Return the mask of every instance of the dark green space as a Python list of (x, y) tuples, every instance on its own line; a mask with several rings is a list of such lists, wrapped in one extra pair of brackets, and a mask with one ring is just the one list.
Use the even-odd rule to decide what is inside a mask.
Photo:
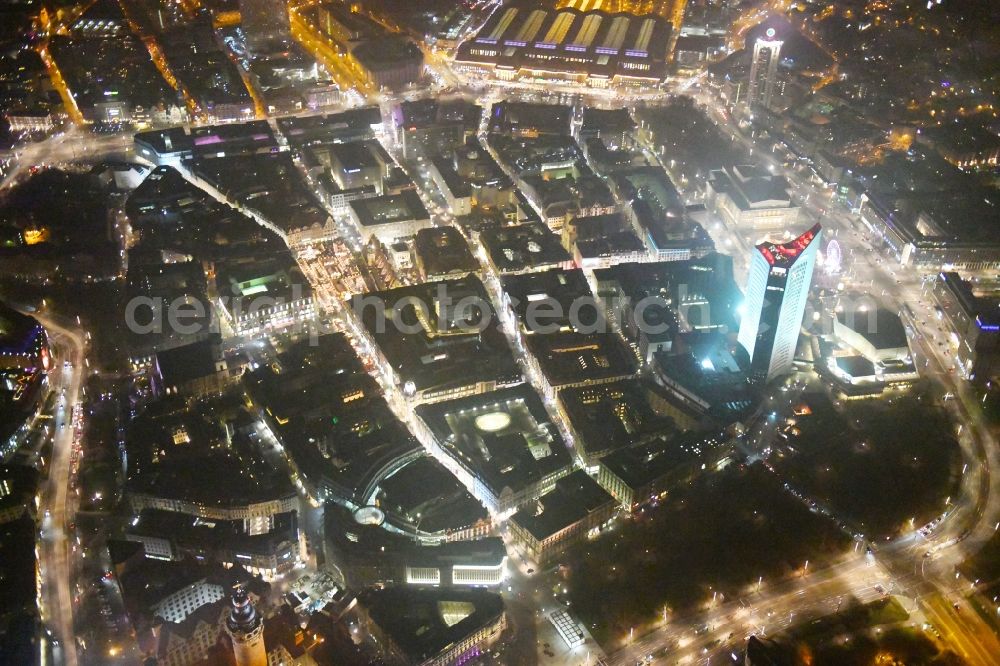
[(0, 299), (22, 306), (34, 307), (44, 314), (55, 313), (65, 325), (75, 325), (75, 318), (79, 316), (82, 327), (90, 333), (91, 363), (104, 370), (113, 371), (126, 369), (127, 365), (127, 352), (124, 346), (126, 329), (122, 299), (122, 282), (110, 281), (87, 283), (42, 282), (0, 277)]
[(581, 545), (566, 555), (568, 596), (574, 611), (578, 613), (600, 643), (609, 644), (627, 634), (630, 627), (640, 627), (661, 617), (664, 606), (680, 612), (710, 601), (716, 592), (732, 599), (763, 576), (768, 582), (800, 570), (808, 559), (811, 567), (847, 548), (848, 540), (831, 522), (816, 515), (784, 491), (776, 477), (759, 465), (748, 469), (733, 465), (718, 473), (710, 474), (672, 493), (662, 506), (640, 515), (594, 541)]
[(933, 401), (927, 386), (920, 386), (905, 394), (895, 393), (886, 399), (844, 402), (842, 410), (835, 409), (825, 394), (809, 394), (804, 397), (813, 414), (794, 417), (800, 435), (791, 435), (778, 446), (771, 462), (778, 473), (802, 493), (826, 504), (839, 516), (849, 520), (852, 526), (871, 538), (887, 537), (922, 525), (945, 510), (945, 500), (957, 491), (961, 467), (961, 456), (951, 423), (941, 407)]
[[(5, 263), (3, 275), (33, 276), (56, 280), (66, 277), (77, 280), (90, 280), (108, 277), (118, 272), (121, 263), (109, 216), (109, 194), (89, 173), (53, 169), (44, 169), (4, 194), (0, 200), (0, 255)], [(34, 231), (44, 231), (43, 242), (28, 245), (26, 239)]]
[(767, 641), (766, 645), (776, 664), (822, 666), (835, 666), (859, 664), (886, 666), (933, 666), (958, 665), (965, 663), (952, 652), (943, 649), (925, 632), (902, 624), (909, 619), (908, 612), (893, 598), (884, 598), (867, 604), (855, 604), (840, 612), (799, 624)]

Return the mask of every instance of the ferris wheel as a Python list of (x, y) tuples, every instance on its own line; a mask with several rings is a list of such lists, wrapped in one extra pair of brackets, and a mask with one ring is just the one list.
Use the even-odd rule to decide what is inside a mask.
[(843, 257), (841, 247), (839, 243), (836, 239), (831, 239), (827, 245), (824, 255), (824, 267), (828, 273), (839, 273), (841, 269)]

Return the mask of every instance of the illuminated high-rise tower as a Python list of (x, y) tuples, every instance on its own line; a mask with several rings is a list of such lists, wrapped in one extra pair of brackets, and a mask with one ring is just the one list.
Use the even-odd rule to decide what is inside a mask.
[(749, 81), (747, 103), (751, 108), (758, 105), (765, 107), (769, 107), (771, 103), (777, 76), (777, 68), (783, 43), (782, 41), (774, 39), (775, 31), (772, 27), (766, 31), (766, 38), (759, 38), (755, 43)]
[(750, 262), (742, 317), (737, 339), (750, 355), (750, 380), (756, 383), (764, 383), (791, 370), (809, 291), (821, 234), (821, 226), (817, 224), (796, 239), (783, 244), (765, 242), (756, 246)]
[(245, 588), (241, 585), (237, 585), (232, 593), (230, 614), (226, 621), (226, 628), (232, 640), (234, 655), (237, 666), (267, 666), (268, 662), (263, 633), (263, 619), (257, 612), (251, 601)]

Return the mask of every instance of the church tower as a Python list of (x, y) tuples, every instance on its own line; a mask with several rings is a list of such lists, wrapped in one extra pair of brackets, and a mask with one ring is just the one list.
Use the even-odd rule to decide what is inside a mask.
[(254, 607), (244, 586), (236, 585), (232, 594), (230, 614), (226, 621), (226, 628), (232, 640), (235, 659), (237, 666), (267, 666), (268, 663), (263, 634), (263, 620)]

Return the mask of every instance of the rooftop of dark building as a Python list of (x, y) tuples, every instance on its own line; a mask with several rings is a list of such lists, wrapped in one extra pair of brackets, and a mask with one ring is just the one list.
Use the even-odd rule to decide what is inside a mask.
[(168, 561), (147, 557), (141, 542), (124, 540), (108, 540), (108, 549), (121, 591), (126, 611), (139, 630), (153, 622), (152, 607), (167, 597), (198, 581), (203, 580), (220, 585), (225, 589), (230, 589), (234, 583), (241, 582), (256, 594), (264, 594), (269, 586), (239, 566), (226, 568), (219, 564), (202, 563), (195, 561)]
[(454, 165), (454, 160), (448, 156), (441, 155), (432, 158), (431, 162), (450, 192), (453, 197), (468, 197), (472, 192), (472, 184), (469, 178), (461, 176), (456, 169)]
[(643, 252), (645, 248), (642, 242), (630, 231), (621, 231), (603, 237), (587, 240), (577, 240), (575, 245), (581, 259), (591, 259)]
[(565, 165), (576, 165), (582, 160), (583, 154), (579, 146), (571, 136), (562, 134), (543, 134), (539, 136), (512, 136), (504, 134), (493, 133), (488, 136), (487, 140), (496, 153), (499, 159), (507, 164), (518, 174), (539, 174), (545, 166), (554, 164)]
[(157, 352), (156, 357), (156, 364), (160, 378), (165, 386), (178, 387), (190, 382), (215, 374), (218, 370), (218, 363), (221, 358), (220, 341), (214, 337), (171, 349)]
[(632, 131), (636, 126), (627, 108), (611, 109), (602, 109), (594, 107), (586, 107), (583, 112), (581, 128), (581, 133), (588, 133), (592, 132), (597, 134)]
[(485, 626), (497, 621), (504, 612), (504, 603), (499, 594), (478, 590), (463, 590), (451, 588), (433, 589), (421, 589), (408, 586), (393, 586), (381, 589), (372, 589), (360, 594), (359, 600), (376, 624), (401, 650), (405, 659), (413, 663), (422, 663), (456, 644)]
[(447, 100), (440, 100), (433, 98), (411, 101), (405, 101), (400, 104), (400, 112), (401, 124), (404, 129), (419, 129), (441, 125), (457, 123), (469, 130), (473, 131), (478, 127), (481, 111), (479, 107), (473, 103), (461, 99)]
[(791, 206), (789, 193), (790, 185), (783, 176), (776, 176), (764, 169), (750, 165), (739, 165), (725, 169), (711, 172), (710, 179), (714, 189), (729, 195), (741, 210), (747, 210), (769, 204), (776, 206)]
[(218, 257), (243, 252), (250, 248), (277, 248), (281, 242), (275, 234), (231, 207), (218, 201), (188, 181), (174, 167), (160, 166), (153, 170), (129, 196), (125, 206), (126, 212), (140, 243), (129, 250), (130, 270), (133, 257), (143, 250), (161, 250), (188, 254), (200, 260), (213, 260)]
[(488, 518), (486, 510), (457, 480), (450, 472), (432, 457), (426, 456), (414, 460), (380, 482), (376, 497), (379, 507), (390, 516), (390, 521), (402, 527), (408, 527), (424, 533), (441, 533), (460, 530)]
[(32, 347), (37, 336), (45, 331), (34, 317), (22, 313), (0, 302), (0, 353), (15, 354), (23, 354)]
[(303, 476), (315, 486), (326, 488), (349, 501), (362, 501), (360, 496), (388, 463), (415, 454), (420, 447), (386, 403), (376, 382), (367, 373), (343, 334), (322, 335), (313, 342), (304, 339), (280, 354), (276, 362), (259, 368), (244, 376), (248, 393)]
[[(181, 500), (214, 507), (227, 507), (286, 498), (294, 495), (294, 489), (285, 478), (277, 474), (267, 476), (263, 466), (258, 465), (255, 475), (250, 473), (244, 460), (223, 448), (186, 458), (169, 457), (146, 467), (142, 474), (131, 476), (126, 486), (129, 493)], [(188, 445), (182, 442), (173, 446), (182, 447)], [(183, 435), (175, 433), (178, 439)]]
[(720, 332), (680, 333), (675, 337), (673, 353), (656, 352), (653, 356), (658, 370), (673, 382), (708, 405), (705, 411), (712, 416), (720, 417), (740, 413), (753, 404), (753, 394), (746, 380), (746, 369), (749, 365), (749, 357), (743, 347)]
[(663, 388), (648, 379), (629, 379), (609, 383), (567, 388), (560, 392), (559, 401), (573, 429), (578, 437), (577, 443), (588, 456), (601, 455), (606, 452), (630, 447), (650, 437), (674, 432), (676, 427), (666, 408), (674, 405)]
[(962, 308), (969, 316), (976, 317), (981, 327), (995, 327), (1000, 331), (1000, 298), (979, 296), (973, 291), (972, 284), (954, 272), (942, 272), (939, 276), (939, 280), (946, 285), (959, 300)]
[[(351, 307), (358, 308), (361, 320), (403, 382), (412, 382), (416, 390), (446, 390), (480, 382), (497, 381), (505, 383), (515, 381), (520, 375), (496, 318), (496, 314), (482, 283), (476, 276), (469, 276), (372, 293), (352, 299)], [(473, 307), (458, 309), (457, 305), (467, 298), (475, 302)], [(380, 324), (380, 315), (372, 300), (380, 301), (384, 317)], [(437, 298), (442, 291), (450, 299), (451, 305)], [(417, 303), (426, 316), (417, 318)]]
[(875, 368), (873, 363), (864, 356), (857, 355), (855, 356), (838, 356), (835, 360), (837, 367), (852, 377), (871, 377), (875, 376)]
[(287, 231), (294, 231), (324, 225), (328, 217), (312, 190), (305, 185), (289, 152), (279, 152), (216, 156), (196, 160), (192, 168), (195, 173), (215, 187), (227, 197), (257, 211), (261, 215), (277, 227)]
[(496, 102), (492, 107), (489, 126), (491, 132), (527, 132), (543, 134), (569, 134), (572, 115), (572, 108), (568, 106), (509, 101)]
[[(227, 307), (234, 310), (238, 305), (246, 310), (253, 304), (253, 297), (262, 294), (275, 299), (297, 300), (311, 296), (312, 292), (311, 285), (302, 273), (296, 261), (285, 249), (269, 256), (251, 255), (229, 258), (216, 264), (216, 283), (219, 296), (226, 296), (232, 298), (227, 302)], [(242, 297), (242, 303), (232, 297)]]
[(429, 220), (430, 216), (417, 193), (412, 190), (407, 190), (401, 193), (351, 201), (350, 206), (363, 226), (369, 227), (408, 220)]
[(126, 529), (126, 537), (152, 537), (172, 540), (181, 551), (192, 552), (229, 553), (233, 552), (244, 555), (268, 555), (298, 540), (298, 528), (296, 511), (271, 514), (272, 525), (266, 532), (255, 533), (248, 530), (246, 520), (227, 520), (205, 519), (175, 511), (155, 509), (145, 509)]
[(616, 335), (610, 332), (582, 333), (571, 331), (531, 336), (527, 337), (527, 347), (537, 360), (541, 370), (549, 384), (556, 387), (583, 382), (602, 381), (631, 375), (636, 371), (637, 365), (634, 354), (621, 343)]
[(614, 474), (632, 489), (638, 489), (671, 473), (682, 472), (703, 461), (709, 452), (723, 443), (726, 439), (721, 432), (686, 432), (656, 438), (636, 446), (621, 448), (610, 453), (601, 460), (601, 464)]
[(379, 144), (368, 140), (343, 143), (333, 143), (327, 145), (327, 149), (337, 160), (345, 171), (358, 170), (368, 168), (376, 168), (380, 166), (373, 153), (373, 148)]
[(623, 215), (619, 213), (613, 213), (594, 216), (586, 216), (576, 217), (566, 222), (566, 226), (574, 233), (577, 240), (592, 240), (606, 237), (629, 229)]
[(37, 530), (34, 518), (29, 515), (23, 515), (19, 518), (0, 524), (0, 584), (0, 616), (13, 616), (25, 612), (33, 612), (36, 601), (36, 566), (35, 545)]
[(857, 309), (850, 311), (843, 310), (837, 313), (838, 320), (844, 325), (853, 330), (863, 337), (877, 349), (897, 348), (907, 346), (907, 338), (905, 329), (898, 314), (883, 308), (874, 308), (870, 309)]
[(480, 267), (467, 242), (460, 232), (455, 227), (448, 226), (422, 229), (415, 236), (414, 249), (423, 267), (424, 273), (428, 276), (442, 277), (479, 271)]
[(615, 200), (603, 179), (597, 177), (587, 169), (583, 169), (577, 176), (569, 175), (553, 178), (538, 174), (525, 175), (522, 180), (537, 194), (540, 207), (547, 210), (550, 205), (564, 203), (571, 209), (585, 209), (597, 206), (610, 207), (615, 205)]
[(38, 487), (39, 475), (35, 468), (26, 466), (5, 464), (0, 466), (0, 510), (12, 509), (19, 507), (24, 508), (26, 516), (34, 513), (34, 500)]
[(529, 223), (520, 225), (499, 227), (483, 230), (480, 234), (480, 240), (494, 264), (501, 273), (516, 272), (532, 269), (561, 266), (572, 260), (557, 236), (541, 223)]
[[(642, 314), (655, 317), (660, 303), (675, 314), (679, 324), (682, 320), (692, 328), (716, 327), (723, 326), (736, 331), (734, 312), (741, 295), (733, 277), (732, 258), (726, 255), (712, 253), (700, 258), (686, 261), (652, 262), (641, 263), (631, 262), (593, 271), (601, 295), (621, 295), (636, 304), (648, 297), (663, 299), (658, 302), (647, 301), (648, 305)], [(707, 301), (707, 308), (700, 306), (702, 301)], [(655, 323), (647, 318), (646, 323)]]
[(538, 498), (537, 506), (529, 505), (513, 515), (510, 520), (524, 528), (536, 539), (541, 541), (584, 519), (593, 512), (607, 507), (616, 500), (581, 468), (556, 481), (554, 490)]
[(573, 318), (588, 326), (595, 324), (601, 315), (583, 271), (579, 269), (552, 269), (544, 271), (504, 276), (500, 281), (515, 314), (527, 333), (541, 333), (559, 330), (574, 330)]
[(278, 126), (282, 134), (293, 145), (299, 146), (311, 143), (344, 140), (355, 140), (374, 137), (373, 127), (382, 123), (380, 108), (374, 105), (335, 113), (300, 116), (289, 116), (277, 119)]
[(523, 385), (439, 403), (419, 405), (414, 412), (426, 423), (437, 440), (479, 476), (487, 487), (498, 497), (506, 487), (515, 493), (551, 474), (570, 465), (571, 459), (565, 443), (554, 424), (550, 421), (542, 401), (531, 387)]

